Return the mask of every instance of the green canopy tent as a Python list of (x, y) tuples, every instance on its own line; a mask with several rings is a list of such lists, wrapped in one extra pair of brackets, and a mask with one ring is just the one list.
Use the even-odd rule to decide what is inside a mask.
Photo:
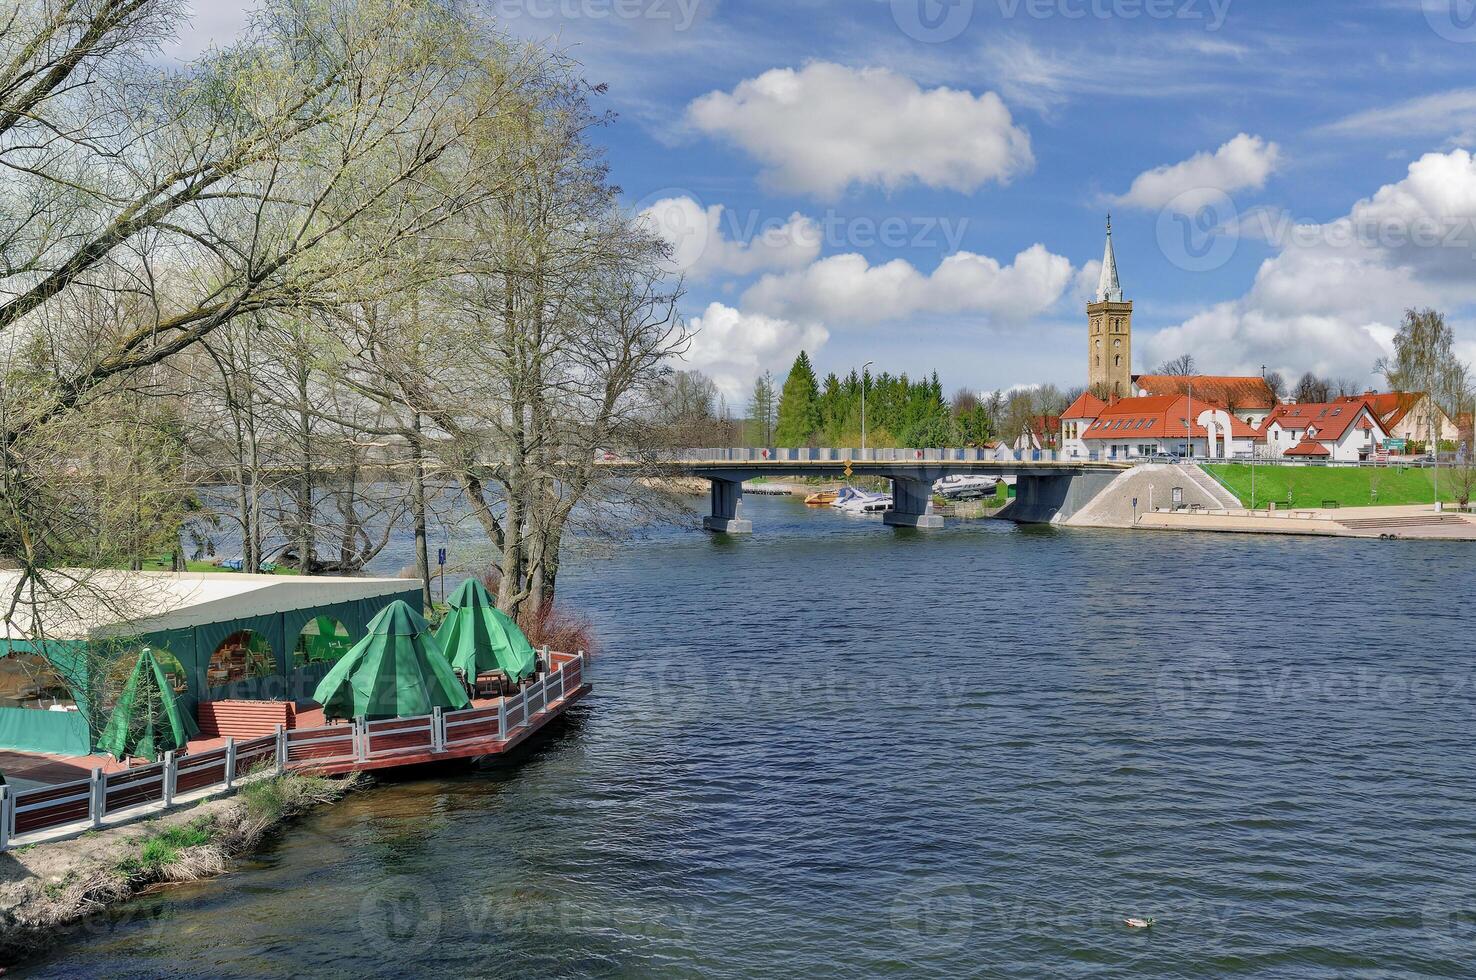
[(173, 690), (163, 669), (150, 649), (145, 648), (141, 653), (97, 743), (98, 748), (117, 759), (135, 755), (156, 762), (164, 752), (185, 747), (190, 737), (198, 732), (194, 719), (177, 704)]
[(454, 667), (461, 668), (469, 679), (488, 671), (502, 671), (510, 681), (516, 683), (536, 673), (537, 655), (524, 633), (512, 619), (497, 608), (484, 586), (476, 579), (467, 579), (448, 600), (451, 609), (437, 633), (437, 638)]
[(312, 698), (323, 706), (327, 717), (377, 719), (428, 715), (436, 708), (457, 709), (467, 706), (469, 700), (424, 618), (402, 600), (395, 600), (369, 622), (367, 635), (340, 659), (318, 685)]

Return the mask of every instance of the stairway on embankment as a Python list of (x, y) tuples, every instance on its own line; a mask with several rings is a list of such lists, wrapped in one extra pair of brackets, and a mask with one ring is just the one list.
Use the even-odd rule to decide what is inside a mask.
[(1393, 531), (1402, 529), (1440, 527), (1471, 527), (1472, 523), (1459, 515), (1444, 513), (1431, 513), (1430, 514), (1358, 518), (1334, 518), (1338, 524), (1350, 530), (1359, 531)]
[[(1174, 490), (1180, 490), (1182, 506), (1211, 511), (1221, 511), (1241, 508), (1241, 502), (1195, 464), (1144, 464), (1123, 472), (1088, 504), (1065, 522), (1068, 526), (1132, 528), (1135, 515), (1147, 514), (1155, 507), (1167, 510), (1172, 506)], [(1134, 498), (1138, 501), (1136, 512), (1133, 506)]]

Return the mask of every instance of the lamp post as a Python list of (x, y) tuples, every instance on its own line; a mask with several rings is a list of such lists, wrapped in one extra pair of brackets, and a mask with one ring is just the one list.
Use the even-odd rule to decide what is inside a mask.
[(875, 361), (869, 361), (864, 363), (861, 372), (861, 446), (863, 461), (865, 457), (866, 443), (866, 395), (868, 372), (869, 367), (873, 365)]
[(1186, 427), (1186, 454), (1191, 463), (1194, 457), (1192, 441), (1192, 420), (1193, 416), (1192, 395), (1192, 381), (1188, 381), (1187, 386), (1188, 410), (1185, 421)]

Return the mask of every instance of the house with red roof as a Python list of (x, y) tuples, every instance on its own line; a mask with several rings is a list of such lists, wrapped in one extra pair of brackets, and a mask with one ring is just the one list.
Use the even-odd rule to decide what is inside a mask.
[(1062, 457), (1068, 459), (1089, 459), (1092, 451), (1083, 438), (1085, 431), (1108, 404), (1089, 392), (1083, 392), (1060, 416), (1060, 429), (1059, 444), (1061, 448)]
[(1250, 457), (1262, 434), (1223, 407), (1187, 396), (1165, 395), (1122, 399), (1103, 406), (1094, 420), (1080, 430), (1080, 441), (1100, 459), (1128, 459), (1164, 454), (1216, 458)]
[(1454, 441), (1460, 439), (1460, 428), (1446, 413), (1432, 403), (1425, 392), (1392, 392), (1378, 393), (1369, 390), (1362, 395), (1345, 396), (1335, 400), (1340, 403), (1367, 402), (1390, 438), (1407, 440), (1428, 441), (1430, 434), (1430, 418), (1433, 411), (1441, 440)]
[(1260, 427), (1279, 402), (1264, 378), (1258, 376), (1154, 375), (1142, 374), (1133, 377), (1133, 392), (1139, 396), (1183, 395), (1225, 408), (1242, 421), (1253, 427)]
[(1017, 437), (1011, 447), (1017, 451), (1054, 450), (1059, 446), (1060, 428), (1060, 416), (1046, 415), (1033, 416), (1030, 420), (1030, 429)]
[(1361, 398), (1322, 403), (1283, 404), (1274, 410), (1262, 428), (1268, 451), (1273, 456), (1309, 461), (1354, 462), (1371, 459), (1389, 435), (1373, 405)]

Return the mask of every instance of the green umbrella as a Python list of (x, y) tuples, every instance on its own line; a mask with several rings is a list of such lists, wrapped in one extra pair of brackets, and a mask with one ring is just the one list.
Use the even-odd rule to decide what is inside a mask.
[(457, 709), (467, 706), (468, 698), (424, 618), (403, 601), (395, 600), (370, 622), (367, 635), (346, 653), (323, 678), (312, 697), (323, 706), (328, 717), (374, 719), (428, 715), (434, 708)]
[(192, 717), (180, 709), (166, 675), (150, 649), (145, 648), (140, 654), (129, 678), (97, 743), (98, 748), (117, 759), (135, 755), (156, 762), (162, 752), (183, 748), (198, 730)]
[(467, 579), (448, 600), (451, 609), (437, 633), (437, 639), (455, 667), (461, 668), (470, 679), (483, 672), (500, 670), (515, 683), (536, 673), (536, 653), (524, 633), (511, 618), (497, 608), (484, 586), (476, 579)]

